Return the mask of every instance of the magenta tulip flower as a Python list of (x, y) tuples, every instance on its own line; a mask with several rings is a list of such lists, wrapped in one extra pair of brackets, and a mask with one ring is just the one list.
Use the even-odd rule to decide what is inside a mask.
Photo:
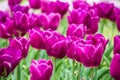
[(40, 25), (41, 26), (46, 30), (48, 29), (55, 30), (58, 28), (60, 21), (60, 14), (56, 13), (50, 13), (49, 15), (43, 14), (41, 14), (38, 18), (38, 22)]
[(49, 35), (47, 35), (45, 40), (46, 40), (45, 46), (46, 48), (47, 54), (50, 56), (54, 56), (56, 58), (62, 58), (66, 55), (67, 51), (67, 43), (65, 37), (54, 31), (49, 32)]
[(41, 3), (41, 0), (29, 0), (30, 7), (36, 9), (40, 9), (41, 5), (40, 7)]
[(42, 31), (33, 29), (29, 32), (30, 40), (30, 42), (31, 46), (37, 49), (45, 49), (45, 39)]
[(83, 9), (88, 10), (92, 7), (85, 1), (81, 1), (77, 0), (79, 1), (74, 1), (73, 4), (73, 8), (76, 9), (80, 8)]
[(10, 46), (9, 46), (5, 48), (1, 48), (0, 51), (0, 76), (8, 76), (8, 74), (14, 70), (14, 69), (19, 63), (22, 58), (22, 52), (19, 48)]
[(120, 21), (119, 23), (120, 19), (120, 15), (118, 15), (116, 21), (116, 23), (118, 31), (120, 31)]
[(6, 12), (0, 11), (0, 23), (2, 23), (6, 22), (6, 20), (9, 16), (8, 12)]
[(80, 40), (82, 41), (76, 42), (75, 46), (76, 44), (76, 52), (74, 52), (75, 54), (74, 55), (74, 59), (78, 61), (79, 62), (83, 63), (84, 66), (89, 67), (95, 67), (99, 66), (102, 59), (102, 56), (105, 50), (106, 44), (108, 43), (108, 39), (107, 41), (101, 34), (96, 34), (94, 37), (90, 35), (88, 36), (86, 41)]
[(34, 60), (32, 60), (30, 67), (30, 76), (31, 74), (30, 79), (31, 80), (50, 80), (51, 75), (52, 77), (53, 65), (51, 60), (49, 60), (39, 59), (38, 61)]
[(52, 12), (57, 13), (59, 13), (61, 16), (61, 18), (64, 16), (68, 9), (69, 5), (70, 4), (63, 2), (61, 2), (58, 0), (56, 2), (48, 1), (42, 1), (41, 4), (41, 8), (42, 12), (47, 13), (48, 14)]
[(16, 5), (12, 8), (11, 9), (12, 12), (15, 12), (19, 11), (23, 13), (28, 13), (29, 10), (29, 6), (21, 6), (18, 4)]
[(114, 38), (114, 54), (119, 53), (120, 55), (120, 45), (119, 47), (120, 43), (120, 36), (118, 35), (117, 34)]
[(19, 48), (22, 52), (22, 58), (25, 58), (27, 56), (29, 48), (29, 40), (23, 37), (19, 38), (10, 39), (10, 46)]
[(85, 26), (82, 24), (78, 25), (74, 24), (72, 24), (68, 26), (67, 33), (67, 37), (78, 38), (84, 38), (86, 31), (86, 26)]
[(0, 23), (0, 37), (3, 38), (9, 38), (13, 36), (13, 35), (17, 35), (15, 33), (15, 28), (13, 20), (9, 18), (8, 19), (7, 17), (6, 22), (2, 23)]
[[(16, 28), (17, 31), (21, 36), (23, 33), (23, 35), (28, 31), (29, 27), (29, 22), (28, 15), (19, 11), (17, 11), (17, 12), (13, 14), (13, 18)], [(20, 34), (20, 33), (21, 33), (22, 34)]]
[(10, 6), (15, 6), (17, 4), (21, 4), (19, 3), (23, 0), (8, 0), (9, 7)]
[(115, 54), (112, 59), (111, 63), (110, 64), (110, 73), (112, 77), (116, 80), (120, 80), (120, 68), (119, 70), (120, 66), (120, 54)]

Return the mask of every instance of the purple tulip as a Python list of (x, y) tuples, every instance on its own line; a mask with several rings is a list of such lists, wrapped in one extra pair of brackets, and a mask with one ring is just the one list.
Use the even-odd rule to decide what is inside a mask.
[(22, 57), (25, 58), (27, 56), (29, 48), (29, 40), (23, 37), (19, 38), (10, 39), (10, 46), (19, 48), (22, 52)]
[(114, 7), (113, 3), (109, 4), (111, 3), (102, 2), (98, 4), (95, 4), (94, 7), (96, 7), (98, 12), (98, 15), (103, 18), (109, 18), (110, 17), (112, 12), (113, 12), (114, 8)]
[(41, 0), (29, 0), (30, 7), (35, 9), (39, 9), (41, 6), (40, 7), (41, 3)]
[(28, 17), (29, 25), (29, 29), (36, 28), (34, 27), (39, 27), (40, 25), (39, 21), (38, 20), (38, 16), (34, 14), (30, 14)]
[(16, 4), (20, 4), (22, 0), (8, 0), (8, 6), (9, 4), (10, 8), (13, 8)]
[(30, 67), (30, 73), (31, 75), (30, 80), (50, 80), (51, 75), (52, 77), (53, 65), (51, 60), (49, 60), (39, 59), (38, 61), (34, 60), (32, 60)]
[(111, 63), (110, 64), (110, 73), (112, 77), (116, 80), (120, 80), (120, 68), (119, 70), (120, 64), (120, 54), (115, 54), (112, 59)]
[(120, 13), (120, 8), (114, 7), (114, 9), (109, 18), (110, 20), (115, 21), (116, 21), (117, 18)]
[(46, 40), (45, 44), (46, 43), (45, 47), (46, 45), (46, 50), (49, 56), (53, 56), (57, 58), (62, 58), (66, 55), (67, 51), (67, 45), (65, 37), (56, 32), (53, 31), (49, 32), (49, 35), (47, 35), (45, 40)]
[(84, 38), (86, 31), (86, 26), (85, 26), (82, 24), (78, 25), (73, 24), (69, 25), (67, 31), (67, 35), (68, 37), (77, 38)]
[(31, 46), (37, 49), (45, 49), (45, 40), (43, 34), (43, 32), (39, 30), (32, 29), (29, 34), (30, 36), (30, 42)]
[(95, 10), (93, 9), (89, 10), (89, 12), (87, 14), (84, 19), (83, 24), (87, 26), (87, 32), (88, 34), (92, 34), (96, 33), (98, 29), (99, 17), (97, 15)]
[(5, 48), (1, 48), (0, 51), (0, 76), (8, 76), (8, 74), (14, 70), (14, 69), (19, 63), (22, 58), (22, 53), (20, 49), (16, 47), (13, 47), (9, 46)]
[(68, 17), (68, 23), (71, 24), (83, 24), (84, 19), (87, 14), (87, 11), (85, 10), (81, 10), (80, 8), (78, 9), (74, 9), (71, 11), (69, 16)]
[(69, 5), (68, 3), (58, 1), (54, 2), (50, 1), (52, 2), (43, 1), (42, 0), (41, 5), (42, 12), (48, 13), (48, 14), (52, 12), (57, 13), (59, 13), (61, 16), (61, 18), (64, 16), (68, 9)]
[(9, 17), (8, 12), (6, 12), (0, 11), (0, 23), (3, 23), (7, 21), (5, 20)]
[(60, 14), (56, 13), (50, 13), (49, 15), (43, 14), (42, 14), (38, 17), (38, 21), (40, 25), (41, 26), (46, 30), (47, 29), (56, 30), (58, 28), (60, 21)]
[(3, 38), (9, 38), (13, 36), (14, 34), (15, 36), (15, 28), (13, 20), (12, 20), (8, 18), (7, 17), (6, 22), (2, 23), (0, 23), (0, 37)]
[(8, 33), (7, 32), (6, 26), (4, 24), (0, 24), (0, 37), (3, 38), (8, 38), (12, 36)]
[(29, 28), (29, 24), (28, 15), (19, 11), (16, 12), (16, 14), (15, 12), (13, 16), (16, 28), (16, 30), (19, 30), (17, 31), (23, 33), (23, 34), (27, 32)]
[(71, 24), (84, 24), (87, 28), (87, 30), (86, 30), (88, 34), (93, 34), (97, 32), (98, 28), (99, 17), (97, 15), (95, 10), (93, 9), (87, 10), (83, 10), (79, 8), (76, 10), (74, 9), (71, 13), (70, 11), (70, 16), (68, 16), (68, 23)]
[(120, 36), (116, 35), (114, 38), (114, 54), (119, 53), (120, 55), (120, 45), (119, 47), (120, 43)]
[(92, 7), (85, 1), (76, 1), (74, 2), (73, 3), (73, 8), (76, 9), (80, 8), (83, 9), (88, 10)]
[(11, 9), (12, 12), (15, 12), (19, 11), (23, 13), (28, 13), (29, 10), (29, 6), (21, 6), (18, 4), (16, 5), (12, 8)]
[(74, 59), (78, 61), (79, 62), (83, 63), (85, 65), (83, 66), (90, 67), (95, 67), (99, 66), (102, 59), (102, 56), (105, 50), (106, 44), (108, 43), (108, 39), (107, 41), (101, 34), (96, 34), (94, 37), (90, 35), (88, 36), (86, 41), (80, 40), (82, 41), (76, 42), (75, 46), (76, 44), (76, 52), (74, 52), (75, 54), (74, 55)]
[(120, 19), (120, 15), (118, 15), (116, 21), (116, 23), (118, 31), (120, 31), (120, 21), (119, 23)]

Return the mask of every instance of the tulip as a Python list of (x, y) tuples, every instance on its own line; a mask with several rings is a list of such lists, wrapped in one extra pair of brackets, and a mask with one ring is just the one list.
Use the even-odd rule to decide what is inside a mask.
[(0, 11), (0, 23), (3, 23), (7, 21), (5, 20), (9, 17), (8, 12), (6, 12)]
[(13, 36), (13, 35), (17, 35), (15, 33), (15, 28), (13, 20), (12, 20), (8, 18), (7, 17), (6, 22), (2, 23), (0, 23), (0, 37), (3, 38), (9, 38)]
[(29, 7), (27, 6), (21, 6), (18, 4), (16, 5), (12, 8), (11, 9), (12, 12), (16, 12), (19, 11), (23, 13), (28, 13), (29, 9)]
[(84, 66), (89, 67), (95, 67), (99, 66), (102, 59), (102, 56), (105, 50), (106, 44), (108, 43), (108, 39), (107, 41), (101, 34), (96, 34), (94, 37), (90, 35), (88, 36), (86, 41), (80, 40), (82, 41), (80, 41), (75, 44), (76, 46), (76, 51), (74, 55), (75, 61), (76, 59), (79, 63), (80, 62), (84, 64)]
[(83, 10), (79, 8), (76, 10), (74, 9), (71, 13), (70, 11), (70, 16), (68, 16), (68, 23), (71, 24), (75, 24), (79, 25), (80, 24), (84, 24), (87, 28), (86, 32), (88, 33), (86, 34), (93, 34), (97, 32), (98, 28), (99, 17), (97, 15), (95, 10), (93, 9), (87, 10)]
[(74, 10), (70, 11), (70, 15), (68, 17), (68, 23), (71, 24), (83, 24), (84, 19), (87, 13), (87, 11), (85, 10), (81, 10), (80, 8), (78, 9), (72, 9)]
[(51, 74), (52, 76), (53, 65), (51, 60), (49, 60), (39, 59), (38, 61), (34, 60), (32, 60), (30, 67), (30, 80), (50, 80)]
[(79, 38), (84, 38), (86, 31), (86, 26), (85, 26), (82, 24), (78, 25), (73, 24), (69, 25), (67, 31), (67, 35), (68, 37)]
[(114, 38), (114, 54), (119, 53), (120, 53), (120, 46), (119, 48), (120, 42), (120, 36), (118, 35), (117, 34)]
[(113, 57), (111, 62), (110, 65), (110, 73), (112, 77), (116, 80), (120, 80), (120, 68), (119, 70), (120, 64), (120, 54), (118, 54), (116, 53)]
[[(28, 22), (29, 20), (28, 20), (28, 17), (27, 14), (20, 12), (20, 11), (17, 11), (16, 13), (13, 14), (13, 19), (16, 27), (16, 30), (18, 30), (18, 32), (21, 32), (21, 34), (25, 34), (28, 30), (29, 29), (29, 22)], [(20, 33), (19, 33), (20, 34)]]
[(29, 0), (29, 4), (31, 8), (38, 9), (42, 6), (39, 5), (41, 4), (41, 0)]
[(76, 9), (80, 8), (83, 9), (88, 10), (92, 7), (85, 1), (74, 1), (73, 4), (73, 8)]
[(13, 8), (16, 4), (20, 4), (22, 0), (8, 0), (8, 6), (9, 4), (10, 8)]
[(45, 49), (45, 40), (43, 34), (43, 32), (39, 30), (32, 29), (29, 33), (30, 37), (30, 42), (31, 46), (37, 49)]
[(41, 26), (46, 30), (47, 29), (56, 30), (58, 28), (60, 21), (60, 14), (56, 13), (50, 13), (49, 15), (43, 14), (41, 14), (38, 18), (38, 22), (40, 23), (40, 27)]
[(50, 1), (52, 2), (42, 1), (41, 4), (41, 8), (42, 12), (47, 13), (48, 14), (52, 12), (57, 13), (59, 13), (61, 16), (61, 18), (64, 16), (68, 9), (69, 5), (68, 3), (58, 1), (54, 2)]
[(8, 76), (9, 73), (12, 72), (19, 63), (22, 58), (22, 52), (19, 48), (15, 47), (14, 47), (9, 46), (5, 48), (1, 48), (0, 51), (0, 76)]
[(102, 2), (98, 4), (95, 4), (94, 7), (96, 7), (98, 12), (98, 15), (103, 18), (109, 18), (110, 17), (112, 12), (113, 12), (114, 8), (114, 7), (113, 3), (109, 4), (111, 3)]
[(119, 24), (120, 19), (120, 15), (118, 15), (116, 21), (116, 23), (118, 31), (120, 31), (120, 22)]
[(52, 31), (51, 31), (49, 35), (45, 37), (47, 38), (45, 39), (46, 41), (45, 40), (45, 45), (47, 53), (49, 56), (53, 56), (57, 58), (62, 58), (66, 55), (67, 51), (67, 43), (65, 37), (56, 32)]
[(23, 37), (19, 38), (17, 38), (11, 39), (8, 41), (10, 42), (10, 46), (15, 47), (16, 49), (16, 47), (20, 49), (22, 52), (22, 58), (25, 58), (27, 56), (29, 48), (29, 40)]

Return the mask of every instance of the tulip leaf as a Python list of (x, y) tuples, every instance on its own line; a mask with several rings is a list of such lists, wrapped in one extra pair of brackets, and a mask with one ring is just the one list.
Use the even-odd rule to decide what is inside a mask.
[(97, 71), (97, 80), (98, 80), (104, 76), (104, 75), (109, 73), (109, 68), (108, 67), (104, 67), (100, 69)]

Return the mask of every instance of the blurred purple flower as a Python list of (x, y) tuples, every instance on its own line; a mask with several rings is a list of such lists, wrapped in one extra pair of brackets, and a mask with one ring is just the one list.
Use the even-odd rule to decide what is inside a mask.
[(6, 20), (9, 16), (8, 12), (6, 12), (0, 11), (0, 23), (2, 23), (6, 22)]
[(78, 38), (84, 38), (86, 31), (86, 26), (85, 26), (82, 24), (78, 25), (74, 24), (70, 24), (68, 27), (67, 32), (67, 37)]
[(14, 69), (19, 63), (22, 58), (22, 53), (20, 49), (16, 47), (13, 47), (9, 46), (5, 48), (1, 48), (0, 51), (0, 76), (8, 76), (8, 74), (14, 70)]
[(29, 0), (29, 4), (31, 8), (38, 9), (41, 7), (41, 0)]
[(120, 68), (119, 70), (120, 66), (120, 54), (115, 54), (112, 59), (111, 63), (110, 64), (110, 73), (112, 77), (116, 80), (120, 80)]
[(116, 35), (114, 38), (114, 54), (118, 53), (119, 55), (120, 53), (120, 45), (119, 47), (120, 43), (120, 36)]
[(53, 65), (51, 60), (49, 60), (39, 59), (38, 61), (34, 60), (32, 60), (30, 67), (30, 73), (31, 75), (30, 80), (50, 80), (51, 75), (52, 77)]
[(19, 48), (22, 52), (22, 58), (25, 58), (27, 56), (29, 48), (29, 40), (23, 37), (19, 38), (10, 39), (10, 46), (17, 48)]
[(18, 4), (16, 5), (12, 8), (11, 9), (12, 12), (15, 12), (19, 11), (23, 13), (28, 13), (29, 10), (29, 6), (21, 6)]
[(42, 31), (33, 29), (29, 32), (30, 40), (30, 42), (31, 46), (37, 49), (45, 49), (45, 41), (44, 36)]
[(120, 12), (120, 10), (116, 7), (115, 7), (113, 3), (101, 2), (102, 3), (94, 4), (94, 6), (92, 7), (97, 8), (97, 12), (100, 17), (102, 18), (106, 18), (111, 20), (114, 21), (116, 20), (117, 16)]
[(120, 19), (120, 14), (117, 16), (116, 23), (118, 31), (120, 31), (120, 21), (119, 23)]
[(42, 13), (39, 17), (38, 15), (38, 22), (40, 26), (41, 26), (46, 30), (47, 29), (56, 30), (58, 28), (60, 21), (60, 14), (56, 13), (50, 13), (49, 15), (43, 14)]
[(49, 56), (53, 56), (57, 58), (62, 58), (66, 55), (67, 51), (67, 45), (65, 37), (54, 31), (49, 32), (49, 35), (47, 35), (45, 40), (47, 41), (45, 42), (46, 44), (45, 43), (46, 50)]
[(58, 1), (54, 2), (50, 1), (51, 2), (47, 1), (49, 2), (45, 1), (42, 1), (41, 4), (41, 8), (42, 12), (44, 12), (48, 14), (52, 12), (57, 13), (59, 13), (61, 16), (61, 18), (64, 16), (68, 9), (69, 5), (68, 3), (62, 2), (61, 2), (57, 0)]
[(96, 5), (96, 6), (98, 9), (98, 13), (100, 17), (102, 17), (109, 18), (111, 14), (112, 13), (114, 8), (114, 4), (113, 3), (109, 4), (111, 3), (102, 2)]
[(9, 4), (10, 8), (13, 8), (16, 4), (20, 4), (22, 0), (8, 0), (8, 6)]
[(85, 1), (74, 1), (73, 4), (73, 8), (76, 9), (80, 8), (83, 9), (88, 10), (92, 7)]

